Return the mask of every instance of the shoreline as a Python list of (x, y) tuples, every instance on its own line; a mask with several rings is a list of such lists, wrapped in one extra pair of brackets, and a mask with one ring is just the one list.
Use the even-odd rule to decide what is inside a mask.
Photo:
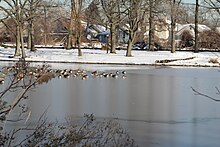
[[(152, 66), (159, 67), (164, 67), (162, 66), (167, 67), (205, 67), (210, 68), (208, 67), (213, 68), (211, 67), (215, 68), (220, 67), (220, 65), (208, 65), (192, 64), (194, 65), (186, 64), (180, 64), (164, 63), (153, 63), (155, 64), (149, 63), (144, 63), (140, 64), (132, 63), (106, 63), (92, 62), (88, 62), (72, 61), (49, 61), (51, 60), (45, 61), (46, 60), (42, 61), (38, 61), (28, 60), (29, 59), (25, 60), (26, 62), (33, 63), (49, 63), (53, 64), (51, 63), (63, 64), (67, 63), (68, 64), (77, 64), (94, 65), (113, 65), (124, 66), (122, 65), (129, 66), (149, 66), (154, 67)], [(10, 60), (4, 60), (0, 59), (0, 61), (7, 62), (18, 62), (19, 60), (20, 59)]]
[[(187, 52), (181, 51), (182, 52), (171, 53), (168, 51), (153, 51), (155, 52), (147, 51), (138, 51), (132, 50), (132, 57), (125, 57), (126, 50), (117, 50), (117, 54), (108, 54), (105, 50), (101, 50), (83, 49), (83, 56), (78, 56), (77, 50), (52, 49), (43, 49), (43, 48), (31, 53), (29, 50), (26, 50), (27, 57), (24, 59), (28, 62), (33, 63), (59, 63), (66, 64), (64, 63), (71, 64), (85, 64), (92, 65), (90, 64), (103, 65), (138, 66), (149, 66), (153, 67), (153, 66), (157, 67), (161, 66), (184, 67), (220, 67), (220, 52), (204, 52), (196, 53), (185, 51)], [(14, 55), (14, 50), (16, 49), (10, 48), (0, 48), (0, 61), (5, 62), (16, 62), (20, 60), (19, 56), (14, 58), (8, 58)], [(217, 61), (212, 63), (211, 60)]]

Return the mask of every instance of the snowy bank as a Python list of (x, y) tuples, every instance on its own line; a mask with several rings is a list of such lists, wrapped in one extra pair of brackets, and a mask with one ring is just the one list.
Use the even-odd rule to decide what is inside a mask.
[[(61, 63), (72, 63), (95, 64), (105, 64), (128, 65), (147, 65), (158, 66), (162, 65), (167, 66), (191, 66), (214, 67), (220, 67), (219, 63), (211, 63), (210, 60), (213, 59), (220, 61), (220, 52), (204, 52), (196, 53), (184, 51), (178, 51), (175, 53), (171, 53), (168, 51), (157, 51), (153, 52), (149, 51), (142, 51), (132, 50), (132, 57), (125, 57), (126, 51), (124, 50), (117, 50), (117, 54), (107, 54), (106, 50), (102, 50), (82, 49), (83, 57), (79, 57), (76, 49), (72, 50), (58, 49), (49, 49), (43, 48), (38, 50), (35, 52), (31, 52), (27, 50), (26, 51), (27, 56), (26, 61), (35, 62)], [(20, 58), (9, 58), (9, 56), (13, 56), (14, 52), (14, 48), (4, 48), (0, 47), (0, 61), (18, 61)], [(161, 60), (170, 61), (168, 62), (156, 62)]]

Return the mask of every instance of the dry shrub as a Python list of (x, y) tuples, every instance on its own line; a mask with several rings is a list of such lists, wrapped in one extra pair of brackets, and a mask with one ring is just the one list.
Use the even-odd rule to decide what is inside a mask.
[(13, 42), (17, 39), (15, 39), (15, 35), (14, 35), (16, 32), (16, 24), (15, 24), (13, 19), (10, 18), (10, 19), (5, 20), (4, 23), (8, 26), (6, 27), (5, 25), (1, 26), (0, 31), (0, 36), (1, 38), (0, 37), (1, 42)]
[(217, 58), (212, 58), (208, 61), (210, 62), (208, 63), (219, 64), (219, 62)]
[(57, 126), (56, 123), (46, 123), (43, 118), (38, 122), (40, 122), (29, 136), (22, 141), (18, 146), (37, 146), (50, 147), (54, 146), (67, 147), (109, 147), (136, 147), (134, 140), (128, 134), (122, 127), (119, 123), (114, 120), (109, 120), (99, 121), (95, 120), (93, 114), (86, 114), (85, 119), (78, 123), (76, 121), (71, 123), (72, 122), (67, 122), (67, 125), (61, 125)]
[(162, 39), (156, 36), (154, 36), (154, 41), (155, 45), (159, 45), (163, 48), (167, 48), (168, 46), (168, 40), (166, 39)]
[(38, 82), (39, 84), (48, 83), (51, 79), (55, 78), (55, 77), (54, 73), (53, 73), (48, 72), (44, 73), (38, 78)]
[(180, 45), (181, 43), (180, 47), (189, 47), (193, 45), (192, 43), (193, 39), (193, 37), (191, 33), (187, 30), (184, 30), (182, 33), (181, 37), (181, 41)]
[(199, 39), (199, 47), (202, 48), (215, 49), (219, 49), (220, 45), (220, 33), (217, 32), (212, 30), (208, 30), (210, 31), (205, 31), (201, 33), (200, 32)]
[(101, 48), (103, 50), (110, 50), (111, 47), (109, 45), (105, 44), (103, 44)]
[(184, 41), (189, 41), (193, 40), (193, 36), (191, 34), (188, 30), (184, 30), (182, 33), (181, 40)]

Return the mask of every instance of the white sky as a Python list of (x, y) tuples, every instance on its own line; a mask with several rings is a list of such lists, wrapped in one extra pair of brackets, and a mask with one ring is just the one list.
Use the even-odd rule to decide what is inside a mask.
[(195, 0), (183, 0), (183, 2), (188, 3), (195, 3), (197, 1)]

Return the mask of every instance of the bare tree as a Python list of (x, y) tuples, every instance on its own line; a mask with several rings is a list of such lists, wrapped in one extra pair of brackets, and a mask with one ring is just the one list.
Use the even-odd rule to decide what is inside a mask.
[(177, 1), (176, 0), (172, 0), (170, 1), (171, 9), (171, 53), (174, 53), (176, 50), (176, 46), (175, 42), (176, 44), (175, 39), (176, 41), (175, 36), (175, 31), (177, 18), (178, 10), (179, 6), (181, 2), (181, 0)]
[(28, 17), (27, 23), (28, 21), (28, 38), (27, 49), (30, 49), (30, 51), (34, 51), (37, 49), (35, 49), (34, 28), (34, 21), (37, 16), (36, 12), (39, 7), (40, 7), (41, 3), (42, 0), (28, 0), (29, 9), (28, 7), (26, 16)]
[(155, 2), (154, 4), (154, 0), (149, 0), (149, 49), (150, 51), (154, 51), (154, 36), (155, 32), (154, 19), (153, 9)]
[(164, 1), (162, 0), (149, 0), (149, 10), (148, 8), (149, 14), (149, 49), (150, 51), (154, 51), (155, 47), (155, 31), (157, 31), (155, 25), (155, 18), (162, 16), (164, 16), (164, 7), (163, 9)]
[(74, 8), (73, 4), (74, 6), (73, 0), (71, 0), (71, 13), (69, 25), (68, 35), (67, 38), (67, 42), (66, 49), (71, 49), (73, 46), (73, 31), (74, 17)]
[(204, 0), (205, 4), (207, 4), (209, 9), (215, 10), (220, 16), (220, 1), (218, 0)]
[(82, 56), (82, 52), (80, 47), (81, 43), (81, 39), (83, 32), (83, 30), (81, 22), (82, 18), (83, 2), (86, 2), (83, 0), (72, 0), (73, 2), (73, 7), (75, 11), (75, 23), (76, 39), (76, 43), (78, 50), (78, 56)]
[(86, 9), (85, 12), (85, 20), (86, 20), (88, 25), (93, 24), (100, 24), (104, 25), (102, 24), (106, 25), (103, 23), (103, 21), (100, 15), (101, 15), (100, 12), (99, 6), (100, 2), (98, 0), (94, 1), (96, 0), (93, 0)]
[[(16, 25), (16, 48), (14, 57), (15, 56), (20, 56), (21, 53), (22, 57), (23, 58), (25, 58), (26, 57), (24, 49), (24, 42), (23, 37), (24, 23), (26, 20), (26, 18), (24, 16), (25, 10), (25, 6), (27, 2), (27, 0), (21, 1), (23, 0), (16, 0), (10, 1), (6, 0), (2, 0), (1, 2), (0, 0), (0, 11), (3, 11), (6, 15), (4, 16), (11, 18), (14, 22)], [(3, 6), (3, 4), (4, 2), (4, 5), (8, 5), (7, 6)], [(21, 48), (21, 52), (20, 54), (20, 50)]]
[(199, 0), (196, 0), (195, 16), (195, 43), (194, 48), (195, 52), (198, 52), (199, 51), (198, 46), (198, 32), (199, 34), (198, 29), (198, 21), (199, 15), (198, 17), (199, 13)]
[(156, 28), (155, 27), (155, 17), (161, 14), (162, 12), (163, 14), (163, 9), (162, 11), (158, 9), (160, 9), (163, 7), (158, 3), (162, 3), (162, 1), (160, 0), (161, 1), (157, 0), (149, 0), (149, 49), (150, 51), (154, 51), (155, 45), (154, 47), (155, 42), (155, 38), (154, 40)]
[(116, 28), (123, 20), (125, 18), (121, 17), (121, 9), (120, 4), (121, 6), (121, 1), (119, 0), (110, 0), (108, 1), (104, 0), (100, 0), (101, 6), (108, 23), (110, 27), (111, 50), (110, 53), (116, 53), (116, 32), (117, 34)]
[(200, 6), (200, 12), (202, 8), (204, 10), (205, 10), (206, 13), (203, 14), (206, 16), (206, 20), (208, 20), (206, 22), (209, 26), (210, 24), (210, 27), (214, 28), (218, 27), (220, 23), (218, 22), (220, 22), (219, 18), (220, 12), (220, 1), (218, 0), (203, 0), (203, 4), (202, 2), (203, 5)]
[(137, 31), (138, 31), (140, 22), (141, 21), (144, 9), (142, 9), (143, 7), (142, 8), (143, 1), (141, 0), (131, 0), (127, 2), (128, 8), (128, 17), (127, 15), (128, 23), (128, 31), (129, 37), (127, 49), (126, 56), (128, 57), (132, 56), (131, 53), (132, 47), (134, 43)]
[(69, 26), (69, 30), (67, 38), (67, 44), (66, 49), (71, 49), (73, 46), (73, 42), (72, 44), (73, 38), (73, 28), (75, 28), (75, 35), (76, 43), (78, 50), (78, 56), (82, 56), (82, 53), (80, 45), (81, 45), (81, 38), (83, 34), (83, 30), (81, 22), (82, 20), (83, 14), (84, 9), (83, 9), (86, 3), (86, 1), (84, 0), (71, 0), (71, 13)]
[[(34, 29), (38, 29), (37, 33), (39, 34), (38, 36), (38, 40), (46, 46), (51, 43), (53, 43), (53, 37), (51, 37), (51, 34), (53, 31), (56, 20), (60, 17), (60, 14), (62, 17), (63, 14), (61, 10), (62, 10), (66, 9), (62, 6), (62, 4), (52, 1), (43, 1), (40, 3), (40, 7), (37, 10), (38, 17), (37, 17), (36, 21), (34, 21), (35, 26)], [(35, 37), (36, 35), (36, 30), (35, 32)], [(42, 29), (42, 33), (41, 31)], [(37, 39), (36, 37), (35, 39)]]

